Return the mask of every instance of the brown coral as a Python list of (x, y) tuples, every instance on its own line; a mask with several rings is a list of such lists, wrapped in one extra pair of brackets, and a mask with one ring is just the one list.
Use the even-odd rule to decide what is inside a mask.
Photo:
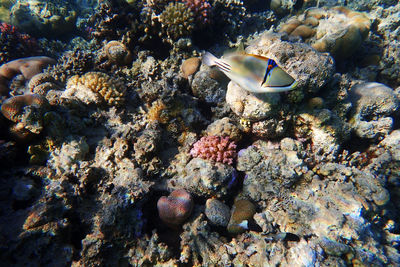
[(25, 95), (21, 95), (12, 97), (8, 99), (2, 104), (1, 109), (1, 113), (8, 119), (14, 122), (19, 122), (21, 118), (20, 117), (22, 113), (25, 106), (34, 105), (41, 106), (46, 105), (48, 104), (47, 100), (43, 97), (39, 95), (35, 94), (29, 94)]
[[(125, 98), (125, 88), (123, 84), (104, 73), (100, 72), (89, 72), (81, 76), (76, 75), (70, 78), (67, 83), (67, 90), (69, 95), (74, 95), (82, 101), (86, 103), (96, 102), (102, 100), (111, 105), (120, 105), (124, 102)], [(96, 98), (94, 101), (90, 101), (89, 97)], [(91, 93), (95, 93), (89, 96), (85, 93)], [(81, 96), (80, 93), (83, 93)]]
[(0, 95), (7, 95), (9, 91), (8, 83), (14, 76), (18, 74), (22, 74), (25, 79), (29, 80), (35, 75), (41, 72), (43, 68), (49, 65), (57, 63), (54, 59), (48, 57), (42, 56), (35, 57), (30, 57), (14, 60), (4, 64), (0, 68)]
[(58, 90), (59, 88), (55, 80), (50, 74), (46, 73), (40, 73), (32, 77), (28, 84), (28, 88), (30, 92), (41, 95), (46, 96), (47, 92), (51, 90)]

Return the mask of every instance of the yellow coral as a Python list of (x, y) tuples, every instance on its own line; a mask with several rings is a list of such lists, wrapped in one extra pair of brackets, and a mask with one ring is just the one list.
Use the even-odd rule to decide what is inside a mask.
[(125, 88), (122, 83), (117, 81), (108, 75), (104, 73), (100, 72), (89, 72), (81, 76), (75, 75), (68, 80), (67, 84), (67, 88), (75, 87), (83, 90), (88, 89), (93, 92), (99, 95), (106, 102), (110, 105), (120, 105), (124, 102), (125, 98)]

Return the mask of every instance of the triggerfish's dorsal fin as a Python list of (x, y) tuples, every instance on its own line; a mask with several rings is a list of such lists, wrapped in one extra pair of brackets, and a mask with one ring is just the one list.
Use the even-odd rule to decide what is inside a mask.
[(271, 58), (268, 58), (263, 56), (252, 54), (247, 54), (247, 55), (263, 60), (267, 61)]

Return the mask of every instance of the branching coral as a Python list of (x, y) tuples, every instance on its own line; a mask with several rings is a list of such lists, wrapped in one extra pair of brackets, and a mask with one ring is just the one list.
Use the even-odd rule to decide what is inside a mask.
[(233, 164), (233, 161), (236, 156), (236, 144), (227, 137), (217, 136), (206, 136), (203, 137), (193, 145), (193, 147), (190, 152), (193, 157), (197, 157), (227, 164)]
[(204, 0), (184, 0), (184, 2), (190, 9), (194, 14), (196, 18), (196, 20), (200, 25), (204, 25), (210, 23), (211, 7), (210, 3)]

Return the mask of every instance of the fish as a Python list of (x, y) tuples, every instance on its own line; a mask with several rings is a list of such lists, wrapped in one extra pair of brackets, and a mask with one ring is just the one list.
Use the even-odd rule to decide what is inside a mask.
[(275, 61), (272, 59), (257, 55), (236, 52), (225, 55), (221, 58), (218, 58), (207, 51), (202, 57), (203, 63), (211, 67), (215, 66), (234, 82), (247, 91), (254, 93), (267, 93), (282, 92), (292, 90), (296, 87), (297, 81), (277, 65)]

